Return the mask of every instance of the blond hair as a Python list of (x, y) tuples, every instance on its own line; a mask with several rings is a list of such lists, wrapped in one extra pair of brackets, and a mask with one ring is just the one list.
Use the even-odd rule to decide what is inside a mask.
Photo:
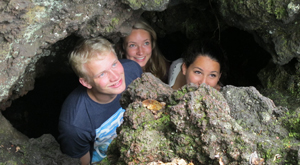
[(112, 44), (107, 40), (101, 37), (94, 37), (96, 38), (86, 39), (81, 39), (75, 47), (73, 51), (69, 54), (69, 62), (73, 70), (77, 75), (78, 77), (83, 78), (89, 81), (89, 77), (87, 76), (85, 71), (84, 64), (90, 61), (91, 59), (100, 58), (105, 54), (111, 52), (112, 52), (116, 55), (115, 51)]

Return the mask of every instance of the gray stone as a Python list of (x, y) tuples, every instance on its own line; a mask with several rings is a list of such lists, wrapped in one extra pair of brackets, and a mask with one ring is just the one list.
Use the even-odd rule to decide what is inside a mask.
[[(150, 84), (154, 90), (161, 82), (151, 74), (144, 74), (142, 78), (131, 84), (126, 92), (131, 93), (131, 98), (123, 105), (128, 105), (124, 117), (124, 122), (118, 130), (118, 136), (116, 139), (115, 144), (121, 153), (117, 164), (123, 162), (127, 164), (146, 164), (155, 161), (171, 162), (173, 158), (182, 158), (195, 164), (216, 164), (220, 157), (229, 164), (248, 164), (250, 156), (257, 155), (260, 159), (267, 164), (271, 164), (276, 154), (279, 154), (281, 158), (276, 160), (277, 164), (288, 162), (295, 163), (300, 159), (288, 154), (290, 153), (298, 153), (298, 139), (289, 137), (289, 131), (284, 127), (282, 118), (287, 117), (284, 113), (287, 110), (275, 106), (272, 100), (263, 96), (253, 87), (242, 87), (226, 86), (219, 92), (213, 88), (204, 84), (197, 87), (192, 84), (184, 86), (166, 97), (164, 92), (158, 92), (155, 98), (151, 95), (146, 95), (141, 92), (131, 92), (133, 88), (136, 91), (143, 91), (146, 85), (151, 90)], [(166, 103), (165, 109), (163, 109), (162, 114), (159, 118), (154, 117), (153, 113), (143, 106), (141, 101), (148, 97), (152, 99), (159, 98)], [(152, 79), (151, 84), (144, 80)], [(295, 115), (293, 119), (298, 119)], [(116, 154), (112, 152), (108, 154)]]

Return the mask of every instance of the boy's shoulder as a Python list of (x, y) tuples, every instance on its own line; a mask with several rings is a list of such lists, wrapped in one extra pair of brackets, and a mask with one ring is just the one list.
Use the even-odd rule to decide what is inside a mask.
[(139, 77), (141, 77), (141, 76), (143, 72), (139, 64), (134, 61), (126, 59), (121, 59), (119, 60), (120, 62), (123, 66), (125, 74), (126, 87), (134, 80)]
[(133, 73), (139, 76), (140, 78), (140, 76), (143, 72), (142, 69), (138, 63), (132, 60), (126, 59), (121, 59), (119, 60), (120, 62), (123, 66), (125, 73), (125, 74), (128, 73)]
[(124, 68), (125, 66), (128, 67), (126, 66), (131, 67), (139, 67), (140, 68), (139, 64), (136, 62), (132, 60), (126, 59), (121, 59), (119, 60), (120, 62), (123, 66)]

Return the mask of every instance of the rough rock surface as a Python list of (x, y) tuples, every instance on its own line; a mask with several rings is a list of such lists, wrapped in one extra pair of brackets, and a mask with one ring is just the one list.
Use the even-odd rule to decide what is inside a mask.
[[(275, 88), (280, 87), (280, 81), (271, 81), (280, 79), (288, 85), (288, 90), (295, 93), (299, 93), (298, 77), (299, 73), (299, 64), (297, 58), (300, 54), (299, 19), (300, 5), (299, 1), (246, 0), (234, 1), (217, 0), (213, 1), (185, 0), (161, 0), (157, 1), (139, 0), (71, 0), (1, 0), (0, 5), (0, 48), (0, 109), (4, 109), (10, 106), (12, 100), (24, 95), (34, 88), (35, 77), (43, 73), (40, 59), (54, 55), (56, 59), (66, 56), (52, 49), (62, 49), (54, 44), (72, 35), (87, 38), (102, 35), (114, 42), (118, 41), (119, 37), (130, 32), (130, 27), (145, 10), (161, 11), (167, 8), (171, 8), (165, 12), (152, 12), (147, 18), (155, 23), (158, 34), (163, 35), (177, 30), (185, 32), (187, 37), (201, 36), (208, 31), (219, 31), (228, 25), (250, 32), (259, 44), (271, 53), (274, 63), (281, 65), (286, 64), (295, 58), (295, 74), (283, 71), (281, 73), (287, 76), (289, 81), (284, 81), (277, 75), (272, 75), (269, 82), (276, 84), (267, 84), (269, 88), (263, 92), (274, 98), (274, 102), (290, 106), (289, 98), (294, 96), (286, 96), (284, 92), (278, 93)], [(7, 152), (10, 145), (18, 145), (27, 146), (35, 139), (30, 141), (18, 133), (11, 127), (4, 127), (7, 122), (1, 115), (1, 137), (2, 153), (1, 162), (13, 163), (22, 161), (13, 158), (13, 154), (18, 155), (22, 152)], [(299, 141), (298, 129), (299, 121), (293, 119), (298, 116), (299, 108), (294, 107), (291, 116), (281, 116), (283, 109), (277, 107), (273, 113), (289, 132), (289, 136), (297, 137)], [(135, 92), (129, 106), (134, 105), (143, 109), (138, 101), (148, 98), (154, 98), (168, 102), (168, 106), (175, 107), (175, 101), (166, 100), (170, 91), (162, 84), (161, 87), (165, 93), (156, 93), (154, 89), (150, 88), (151, 93), (137, 97)], [(285, 149), (289, 151), (286, 157), (295, 154), (292, 142), (284, 140)], [(42, 162), (39, 158), (46, 159), (48, 156), (39, 156), (35, 159), (26, 153), (30, 161)], [(57, 148), (48, 147), (59, 153), (57, 144), (50, 138), (51, 145)], [(271, 74), (262, 74), (261, 79), (265, 83)], [(263, 130), (268, 130), (265, 125), (256, 123), (254, 124)], [(247, 127), (250, 122), (242, 124), (236, 119), (242, 128)], [(169, 138), (165, 143), (173, 142), (179, 138)], [(265, 113), (271, 116), (271, 110), (265, 107)], [(15, 142), (11, 143), (11, 139), (19, 139), (23, 143)], [(267, 107), (272, 107), (272, 103), (262, 103)], [(226, 155), (230, 161), (234, 161), (230, 154)], [(174, 153), (166, 152), (170, 154), (166, 159), (173, 157)], [(210, 157), (203, 156), (205, 160), (214, 160)], [(204, 148), (202, 153), (209, 154)], [(209, 20), (215, 20), (212, 22), (205, 20), (206, 16)], [(40, 138), (49, 139), (48, 135)], [(59, 154), (55, 158), (60, 161)], [(193, 99), (186, 98), (191, 103)], [(208, 17), (206, 13), (213, 13)], [(236, 107), (237, 112), (242, 110)], [(172, 109), (168, 107), (163, 111)], [(186, 153), (182, 155), (195, 155)], [(257, 117), (262, 117), (258, 112)], [(258, 128), (250, 130), (258, 131)], [(243, 156), (240, 160), (245, 161)], [(293, 103), (300, 101), (296, 99)], [(170, 120), (167, 124), (174, 122)], [(263, 154), (268, 155), (269, 151)], [(165, 118), (170, 119), (165, 114)], [(160, 132), (159, 136), (164, 136)], [(239, 152), (244, 153), (244, 149)], [(249, 90), (255, 93), (253, 89)], [(227, 119), (228, 115), (223, 118)], [(194, 157), (192, 159), (199, 159)]]
[(56, 141), (53, 136), (49, 134), (45, 134), (38, 138), (34, 139), (30, 139), (13, 128), (11, 124), (3, 117), (0, 112), (0, 131), (1, 129), (0, 138), (0, 162), (4, 164), (16, 164), (20, 165), (22, 164), (39, 165), (43, 164), (44, 165), (51, 165), (55, 164), (60, 165), (72, 165), (79, 164), (78, 159), (73, 159), (61, 153), (60, 148), (59, 150), (59, 145)]
[(233, 1), (219, 0), (218, 3), (220, 7), (219, 11), (228, 25), (234, 26), (247, 31), (253, 34), (257, 41), (263, 47), (272, 55), (274, 63), (282, 65), (286, 64), (294, 58), (299, 56), (300, 52), (300, 25), (299, 23), (300, 19), (299, 15), (300, 11), (300, 1), (294, 1), (278, 0), (274, 1), (270, 0), (251, 0)]
[[(89, 0), (85, 1), (77, 0), (72, 1), (38, 0), (31, 1), (27, 0), (0, 1), (0, 9), (1, 13), (0, 24), (0, 45), (1, 49), (0, 56), (0, 75), (1, 79), (0, 108), (4, 109), (11, 104), (11, 100), (23, 95), (34, 88), (34, 81), (36, 69), (36, 64), (39, 59), (45, 56), (49, 56), (51, 52), (47, 48), (53, 44), (73, 34), (87, 38), (101, 35), (116, 41), (116, 29), (122, 34), (130, 32), (130, 28), (134, 20), (140, 16), (141, 11), (135, 11), (118, 1), (107, 1), (101, 0), (97, 1)], [(124, 23), (123, 28), (119, 27)]]
[[(191, 85), (187, 85), (176, 91), (166, 97), (171, 89), (162, 88), (164, 92), (156, 92), (153, 94), (152, 90), (147, 91), (146, 89), (156, 89), (163, 84), (151, 74), (143, 74), (142, 78), (137, 80), (129, 86), (128, 90), (124, 94), (124, 99), (122, 103), (127, 107), (124, 116), (124, 122), (118, 130), (119, 135), (116, 139), (114, 147), (121, 153), (117, 164), (146, 164), (150, 162), (157, 161), (169, 162), (175, 158), (182, 158), (195, 164), (218, 164), (220, 156), (225, 164), (247, 164), (251, 156), (257, 153), (259, 158), (263, 158), (266, 164), (280, 164), (288, 162), (294, 164), (300, 160), (298, 156), (299, 142), (295, 137), (289, 136), (289, 131), (282, 125), (286, 110), (285, 108), (275, 106), (273, 101), (263, 96), (253, 87), (244, 87), (224, 86), (220, 92), (204, 84), (199, 87)], [(166, 102), (166, 106), (159, 118), (155, 118), (153, 114), (146, 108), (142, 106), (141, 100), (150, 98)], [(276, 154), (280, 154), (280, 159), (274, 158)], [(151, 84), (147, 81), (151, 79)], [(126, 97), (130, 95), (130, 100)]]
[(130, 32), (130, 27), (141, 14), (144, 10), (161, 11), (169, 7), (170, 9), (165, 12), (149, 13), (144, 16), (152, 21), (153, 25), (160, 36), (176, 31), (180, 31), (184, 32), (188, 38), (203, 36), (208, 31), (220, 31), (228, 25), (240, 28), (253, 34), (260, 45), (264, 47), (273, 57), (274, 62), (281, 65), (289, 62), (293, 58), (299, 56), (300, 49), (299, 32), (300, 27), (299, 20), (299, 1), (273, 1), (261, 0), (227, 1), (220, 0), (207, 2), (201, 1), (179, 0), (168, 1), (170, 0), (152, 1), (140, 0), (136, 1), (122, 0), (123, 1), (110, 0), (106, 1), (102, 0), (97, 1), (87, 0), (61, 1), (49, 0), (45, 1), (37, 0), (33, 1), (25, 0), (6, 0), (0, 2), (1, 19), (0, 20), (0, 44), (1, 48), (0, 57), (0, 75), (1, 79), (0, 108), (4, 109), (10, 105), (12, 100), (24, 95), (30, 90), (34, 89), (34, 80), (38, 69), (36, 65), (39, 59), (48, 56), (61, 56), (52, 52), (48, 48), (55, 43), (71, 35), (74, 35), (87, 38), (101, 35), (110, 39), (114, 42), (118, 41), (119, 37)]
[[(53, 46), (58, 42), (72, 35), (86, 38), (93, 37), (100, 35), (109, 39), (115, 43), (122, 35), (130, 33), (131, 27), (144, 11), (140, 10), (134, 10), (120, 1), (114, 0), (71, 0), (73, 1), (65, 0), (60, 1), (54, 0), (4, 0), (0, 2), (0, 49), (0, 109), (3, 110), (10, 106), (12, 101), (28, 93), (28, 91), (33, 90), (36, 77), (43, 73), (43, 57), (56, 56), (52, 59), (65, 58), (67, 54), (59, 54), (58, 49), (65, 49), (61, 47)], [(12, 127), (4, 127), (8, 122), (1, 114), (1, 144), (1, 162), (23, 164), (76, 164), (73, 160), (62, 154), (59, 150), (59, 146), (53, 137), (49, 135), (43, 136), (37, 139), (25, 140), (23, 136), (14, 136), (13, 139), (11, 134), (21, 134)], [(161, 1), (160, 5), (148, 4), (148, 7), (154, 10), (162, 10), (161, 4), (166, 2)], [(17, 152), (13, 151), (9, 152), (10, 145), (19, 145), (21, 149)], [(137, 3), (143, 3), (148, 1), (141, 1)], [(17, 140), (12, 143), (12, 139)], [(44, 140), (48, 144), (43, 144)]]
[[(188, 38), (195, 38), (212, 37), (219, 38), (218, 34), (230, 26), (236, 27), (244, 31), (251, 33), (257, 42), (272, 55), (273, 61), (274, 63), (282, 65), (286, 64), (294, 58), (299, 56), (300, 52), (300, 16), (300, 1), (272, 0), (249, 0), (229, 1), (225, 0), (205, 1), (200, 1), (181, 0), (177, 1), (172, 1), (169, 5), (168, 9), (162, 12), (150, 12), (145, 15), (148, 19), (152, 20), (152, 25), (161, 37), (162, 36), (177, 31), (185, 33)], [(211, 36), (212, 32), (216, 36)], [(179, 5), (171, 5), (174, 4), (181, 4)]]
[(298, 63), (294, 63), (281, 66), (270, 63), (270, 64), (263, 69), (259, 72), (258, 76), (261, 81), (263, 87), (259, 90), (266, 96), (267, 96), (272, 99), (275, 103), (275, 104), (280, 105), (286, 107), (291, 110), (293, 110), (297, 109), (300, 105), (299, 103), (300, 99), (300, 78), (299, 80), (300, 74), (298, 67), (299, 69), (299, 65)]
[(162, 11), (166, 9), (170, 0), (157, 0), (153, 1), (141, 0), (123, 0), (121, 1), (125, 4), (127, 4), (134, 10), (143, 9), (145, 11)]

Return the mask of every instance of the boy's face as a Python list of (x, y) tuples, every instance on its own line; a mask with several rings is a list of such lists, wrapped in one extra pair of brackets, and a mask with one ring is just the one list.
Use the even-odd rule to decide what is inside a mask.
[(125, 90), (126, 86), (125, 81), (124, 69), (122, 65), (119, 61), (115, 54), (112, 52), (108, 52), (100, 56), (100, 58), (95, 58), (84, 64), (84, 68), (86, 73), (87, 73), (87, 77), (89, 77), (89, 81), (85, 80), (86, 85), (85, 83), (83, 85), (94, 92), (91, 92), (95, 95), (106, 98), (106, 97), (111, 98), (115, 97), (116, 95), (121, 93)]

